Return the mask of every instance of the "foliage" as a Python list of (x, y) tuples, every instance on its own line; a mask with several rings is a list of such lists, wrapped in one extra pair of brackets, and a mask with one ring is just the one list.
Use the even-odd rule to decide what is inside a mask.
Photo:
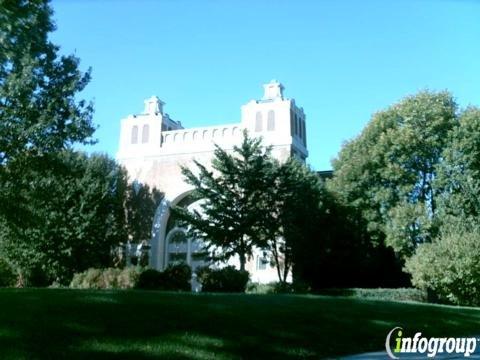
[(438, 232), (437, 203), (440, 190), (436, 185), (437, 168), (442, 158), (442, 154), (449, 141), (450, 132), (457, 124), (457, 106), (450, 93), (424, 91), (412, 96), (407, 97), (397, 104), (375, 114), (360, 136), (344, 145), (338, 157), (334, 162), (334, 178), (328, 185), (347, 204), (358, 210), (372, 239), (378, 243), (382, 243), (384, 239), (386, 244), (393, 247), (397, 253), (404, 257), (410, 256), (418, 244), (431, 241)]
[(479, 290), (476, 285), (480, 279), (480, 269), (477, 265), (479, 256), (477, 249), (479, 237), (478, 238), (480, 207), (480, 177), (480, 108), (469, 107), (459, 115), (459, 123), (452, 132), (448, 143), (443, 152), (442, 161), (438, 167), (438, 175), (434, 183), (439, 190), (437, 215), (440, 226), (440, 235), (430, 244), (419, 247), (416, 253), (406, 264), (406, 268), (411, 275), (413, 284), (432, 293), (442, 301), (447, 301), (459, 304), (476, 305), (480, 304)]
[(152, 269), (145, 269), (140, 275), (136, 288), (147, 290), (157, 290), (180, 291), (191, 291), (191, 285), (190, 283), (192, 274), (189, 266), (185, 264), (180, 264), (176, 265), (170, 265), (162, 272)]
[(139, 243), (144, 240), (150, 240), (151, 234), (152, 220), (156, 210), (160, 203), (164, 195), (156, 188), (151, 188), (146, 184), (142, 184), (136, 181), (132, 182), (134, 183), (129, 184), (127, 190), (125, 207), (127, 220), (127, 231), (129, 235), (129, 239), (135, 243)]
[(49, 35), (55, 28), (52, 18), (52, 11), (46, 0), (34, 0), (32, 1), (1, 1), (0, 10), (0, 166), (19, 156), (30, 155), (40, 155), (61, 150), (76, 142), (91, 143), (91, 137), (95, 129), (92, 123), (93, 104), (88, 104), (83, 100), (77, 101), (77, 94), (84, 89), (90, 79), (90, 70), (83, 74), (79, 69), (79, 59), (72, 55), (59, 55), (59, 47), (50, 42)]
[(439, 173), (436, 184), (443, 189), (439, 203), (439, 210), (443, 223), (447, 224), (453, 221), (452, 219), (463, 219), (463, 221), (472, 221), (478, 223), (478, 218), (480, 214), (480, 111), (479, 108), (470, 107), (460, 114), (459, 124), (453, 132), (448, 145), (445, 150), (443, 156), (444, 160), (439, 168)]
[(428, 296), (426, 291), (413, 288), (348, 288), (338, 289), (333, 288), (331, 289), (324, 289), (318, 292), (318, 294), (330, 296), (337, 296), (348, 297), (358, 299), (376, 300), (385, 301), (401, 301), (428, 302)]
[(291, 158), (283, 164), (276, 163), (274, 164), (270, 182), (272, 185), (264, 195), (266, 199), (266, 204), (264, 211), (269, 214), (266, 225), (259, 231), (265, 231), (265, 238), (275, 264), (280, 282), (286, 286), (289, 273), (293, 265), (300, 260), (297, 255), (303, 250), (304, 243), (311, 233), (316, 220), (324, 193), (318, 175), (294, 158)]
[(146, 290), (153, 290), (158, 289), (161, 283), (162, 279), (162, 274), (160, 271), (153, 269), (147, 269), (143, 271), (142, 272), (136, 285), (136, 288)]
[(129, 289), (134, 288), (137, 283), (142, 270), (137, 267), (127, 267), (123, 269), (114, 268), (98, 269), (92, 268), (80, 273), (75, 274), (70, 284), (70, 288), (83, 289)]
[(451, 302), (455, 304), (476, 306), (480, 305), (480, 250), (478, 245), (480, 241), (479, 227), (467, 228), (462, 224), (445, 230), (436, 241), (419, 246), (415, 255), (406, 261), (406, 269), (412, 276), (412, 283), (421, 289), (430, 291), (437, 295), (440, 300)]
[(296, 294), (305, 294), (311, 292), (311, 288), (307, 284), (297, 281), (293, 283), (273, 282), (265, 284), (248, 282), (246, 292), (252, 294), (289, 294), (287, 293)]
[(97, 269), (91, 268), (83, 272), (75, 274), (70, 284), (70, 288), (85, 289), (130, 289), (134, 288), (148, 290), (159, 290), (190, 291), (191, 268), (188, 265), (182, 264), (178, 265), (170, 266), (162, 272), (152, 269), (139, 267), (111, 268)]
[(185, 225), (189, 226), (192, 237), (202, 239), (216, 260), (227, 260), (233, 256), (238, 255), (240, 260), (240, 268), (244, 270), (247, 259), (252, 253), (254, 246), (265, 248), (266, 244), (262, 236), (261, 228), (265, 224), (268, 214), (265, 210), (265, 198), (271, 185), (269, 181), (272, 167), (272, 163), (269, 149), (263, 149), (260, 139), (249, 138), (245, 130), (241, 146), (235, 146), (232, 154), (216, 146), (212, 163), (213, 172), (195, 160), (196, 171), (186, 168), (181, 169), (186, 182), (194, 187), (192, 198), (201, 200), (201, 213), (197, 211), (191, 212), (187, 209), (176, 207), (171, 210)]
[(402, 272), (402, 264), (395, 256), (392, 250), (381, 244), (373, 244), (370, 235), (365, 229), (365, 223), (358, 211), (350, 206), (345, 206), (326, 187), (321, 186), (321, 202), (313, 220), (308, 228), (309, 232), (303, 238), (299, 238), (294, 249), (294, 265), (293, 270), (294, 282), (306, 283), (314, 291), (335, 287), (386, 287), (409, 286), (408, 276)]
[(0, 204), (0, 252), (19, 269), (22, 285), (44, 286), (54, 282), (65, 284), (69, 282), (74, 272), (80, 272), (92, 267), (98, 268), (110, 265), (112, 247), (126, 238), (124, 207), (125, 190), (127, 185), (126, 174), (113, 160), (104, 155), (93, 155), (88, 157), (84, 154), (67, 151), (55, 154), (45, 154), (41, 156), (12, 159), (7, 166), (3, 186), (8, 194), (9, 202)]
[(249, 278), (249, 273), (244, 270), (238, 270), (231, 266), (227, 266), (219, 269), (214, 269), (207, 267), (201, 268), (197, 270), (197, 277), (202, 286), (202, 292), (245, 292)]

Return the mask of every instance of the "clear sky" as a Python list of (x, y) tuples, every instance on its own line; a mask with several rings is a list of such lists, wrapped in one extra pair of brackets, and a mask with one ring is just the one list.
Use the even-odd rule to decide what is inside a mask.
[(316, 170), (329, 169), (343, 142), (357, 135), (368, 121), (372, 113), (422, 89), (450, 90), (461, 106), (480, 105), (480, 1), (468, 0), (377, 0), (324, 1), (280, 0), (205, 1), (183, 0), (54, 0), (52, 4), (58, 29), (51, 37), (66, 53), (75, 53), (81, 60), (82, 69), (92, 67), (92, 80), (81, 97), (94, 100), (98, 143), (88, 150), (107, 152), (114, 157), (117, 150), (120, 119), (130, 114), (142, 112), (144, 98), (156, 95), (166, 102), (166, 112), (187, 127), (232, 123), (240, 121), (240, 105), (262, 96), (262, 84), (274, 79), (281, 81), (286, 88), (285, 95), (304, 108), (307, 116), (307, 141), (310, 154), (308, 161)]

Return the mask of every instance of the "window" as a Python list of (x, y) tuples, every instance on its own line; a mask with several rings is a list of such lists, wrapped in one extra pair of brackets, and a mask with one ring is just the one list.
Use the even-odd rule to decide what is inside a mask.
[(268, 260), (265, 256), (257, 256), (256, 267), (257, 270), (266, 270), (267, 266)]
[(144, 125), (142, 131), (142, 143), (146, 143), (148, 142), (149, 134), (149, 125)]
[(294, 134), (294, 114), (292, 110), (290, 112), (290, 131), (292, 138)]
[(302, 124), (303, 135), (302, 137), (304, 146), (306, 146), (306, 125), (304, 120), (303, 119)]
[(296, 136), (297, 135), (298, 137), (299, 133), (299, 120), (297, 115), (295, 115), (295, 128), (294, 132)]
[(183, 231), (173, 230), (175, 232), (169, 237), (168, 244), (168, 264), (174, 264), (183, 263), (187, 262), (187, 247), (188, 247), (187, 243), (188, 241), (184, 232)]
[(138, 125), (137, 127), (136, 125), (132, 127), (131, 138), (131, 143), (133, 144), (137, 144), (138, 142)]
[(257, 112), (256, 115), (255, 131), (257, 132), (261, 132), (262, 130), (262, 116), (261, 112)]
[(268, 112), (267, 123), (267, 131), (274, 131), (275, 129), (275, 114), (273, 110), (271, 110)]

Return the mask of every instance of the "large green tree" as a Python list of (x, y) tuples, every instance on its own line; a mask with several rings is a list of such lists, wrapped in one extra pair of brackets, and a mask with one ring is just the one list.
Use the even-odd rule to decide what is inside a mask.
[(0, 0), (0, 165), (4, 165), (13, 157), (29, 155), (40, 155), (47, 152), (58, 151), (77, 142), (89, 143), (94, 130), (92, 123), (92, 105), (82, 100), (78, 101), (77, 96), (90, 80), (90, 72), (82, 73), (79, 69), (79, 59), (72, 55), (59, 55), (59, 48), (49, 40), (49, 33), (55, 29), (52, 19), (52, 12), (47, 0)]
[(65, 151), (58, 153), (50, 153), (42, 156), (17, 158), (10, 161), (6, 169), (6, 179), (3, 184), (9, 195), (9, 202), (2, 205), (3, 211), (0, 221), (0, 254), (14, 264), (19, 274), (19, 285), (47, 285), (53, 282), (68, 283), (75, 272), (83, 271), (90, 267), (105, 267), (110, 264), (112, 247), (125, 240), (127, 236), (125, 209), (127, 178), (125, 170), (117, 165), (115, 161), (103, 155), (93, 155), (89, 157), (84, 154), (70, 151)]
[(449, 92), (437, 92), (423, 91), (415, 95), (407, 97), (398, 103), (373, 115), (372, 120), (358, 137), (344, 145), (338, 157), (333, 163), (335, 176), (329, 184), (330, 188), (340, 196), (346, 204), (357, 209), (366, 222), (367, 228), (372, 239), (380, 243), (384, 241), (402, 256), (411, 256), (419, 243), (431, 241), (438, 230), (437, 204), (440, 191), (435, 182), (438, 166), (442, 159), (442, 154), (448, 142), (452, 130), (458, 123), (457, 105)]
[(234, 147), (233, 152), (229, 152), (217, 146), (216, 147), (210, 169), (195, 160), (196, 169), (183, 168), (182, 172), (187, 182), (195, 188), (192, 194), (193, 199), (200, 200), (201, 211), (192, 211), (179, 207), (173, 208), (173, 212), (184, 223), (190, 227), (190, 231), (193, 236), (204, 240), (205, 244), (217, 259), (226, 260), (234, 256), (238, 256), (241, 270), (245, 270), (246, 260), (251, 256), (255, 246), (262, 248), (267, 246), (261, 229), (265, 225), (268, 214), (265, 210), (266, 195), (273, 184), (270, 182), (273, 165), (269, 149), (262, 146), (261, 139), (250, 138), (244, 131), (242, 144)]
[(440, 234), (432, 243), (421, 245), (416, 252), (406, 263), (406, 269), (412, 276), (412, 283), (417, 286), (431, 291), (442, 300), (465, 305), (478, 305), (480, 301), (480, 290), (478, 286), (480, 279), (479, 258), (480, 254), (478, 250), (480, 221), (480, 109), (473, 107), (469, 107), (459, 115), (459, 123), (452, 133), (443, 154), (441, 163), (438, 167), (438, 174), (434, 184), (442, 190), (439, 195), (438, 208), (438, 214), (440, 226)]

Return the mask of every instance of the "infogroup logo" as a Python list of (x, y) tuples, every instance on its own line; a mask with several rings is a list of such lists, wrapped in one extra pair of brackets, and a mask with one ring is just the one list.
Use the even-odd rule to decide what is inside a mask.
[[(477, 338), (473, 337), (451, 338), (441, 337), (422, 337), (422, 332), (416, 332), (413, 337), (405, 337), (401, 327), (395, 327), (387, 335), (385, 344), (386, 352), (391, 359), (400, 359), (402, 354), (411, 354), (413, 353), (422, 355), (425, 354), (427, 358), (432, 358), (439, 354), (445, 353), (450, 354), (463, 354), (464, 357), (468, 357), (473, 353), (474, 353), (477, 346)], [(393, 341), (393, 350), (392, 347), (392, 339)]]

